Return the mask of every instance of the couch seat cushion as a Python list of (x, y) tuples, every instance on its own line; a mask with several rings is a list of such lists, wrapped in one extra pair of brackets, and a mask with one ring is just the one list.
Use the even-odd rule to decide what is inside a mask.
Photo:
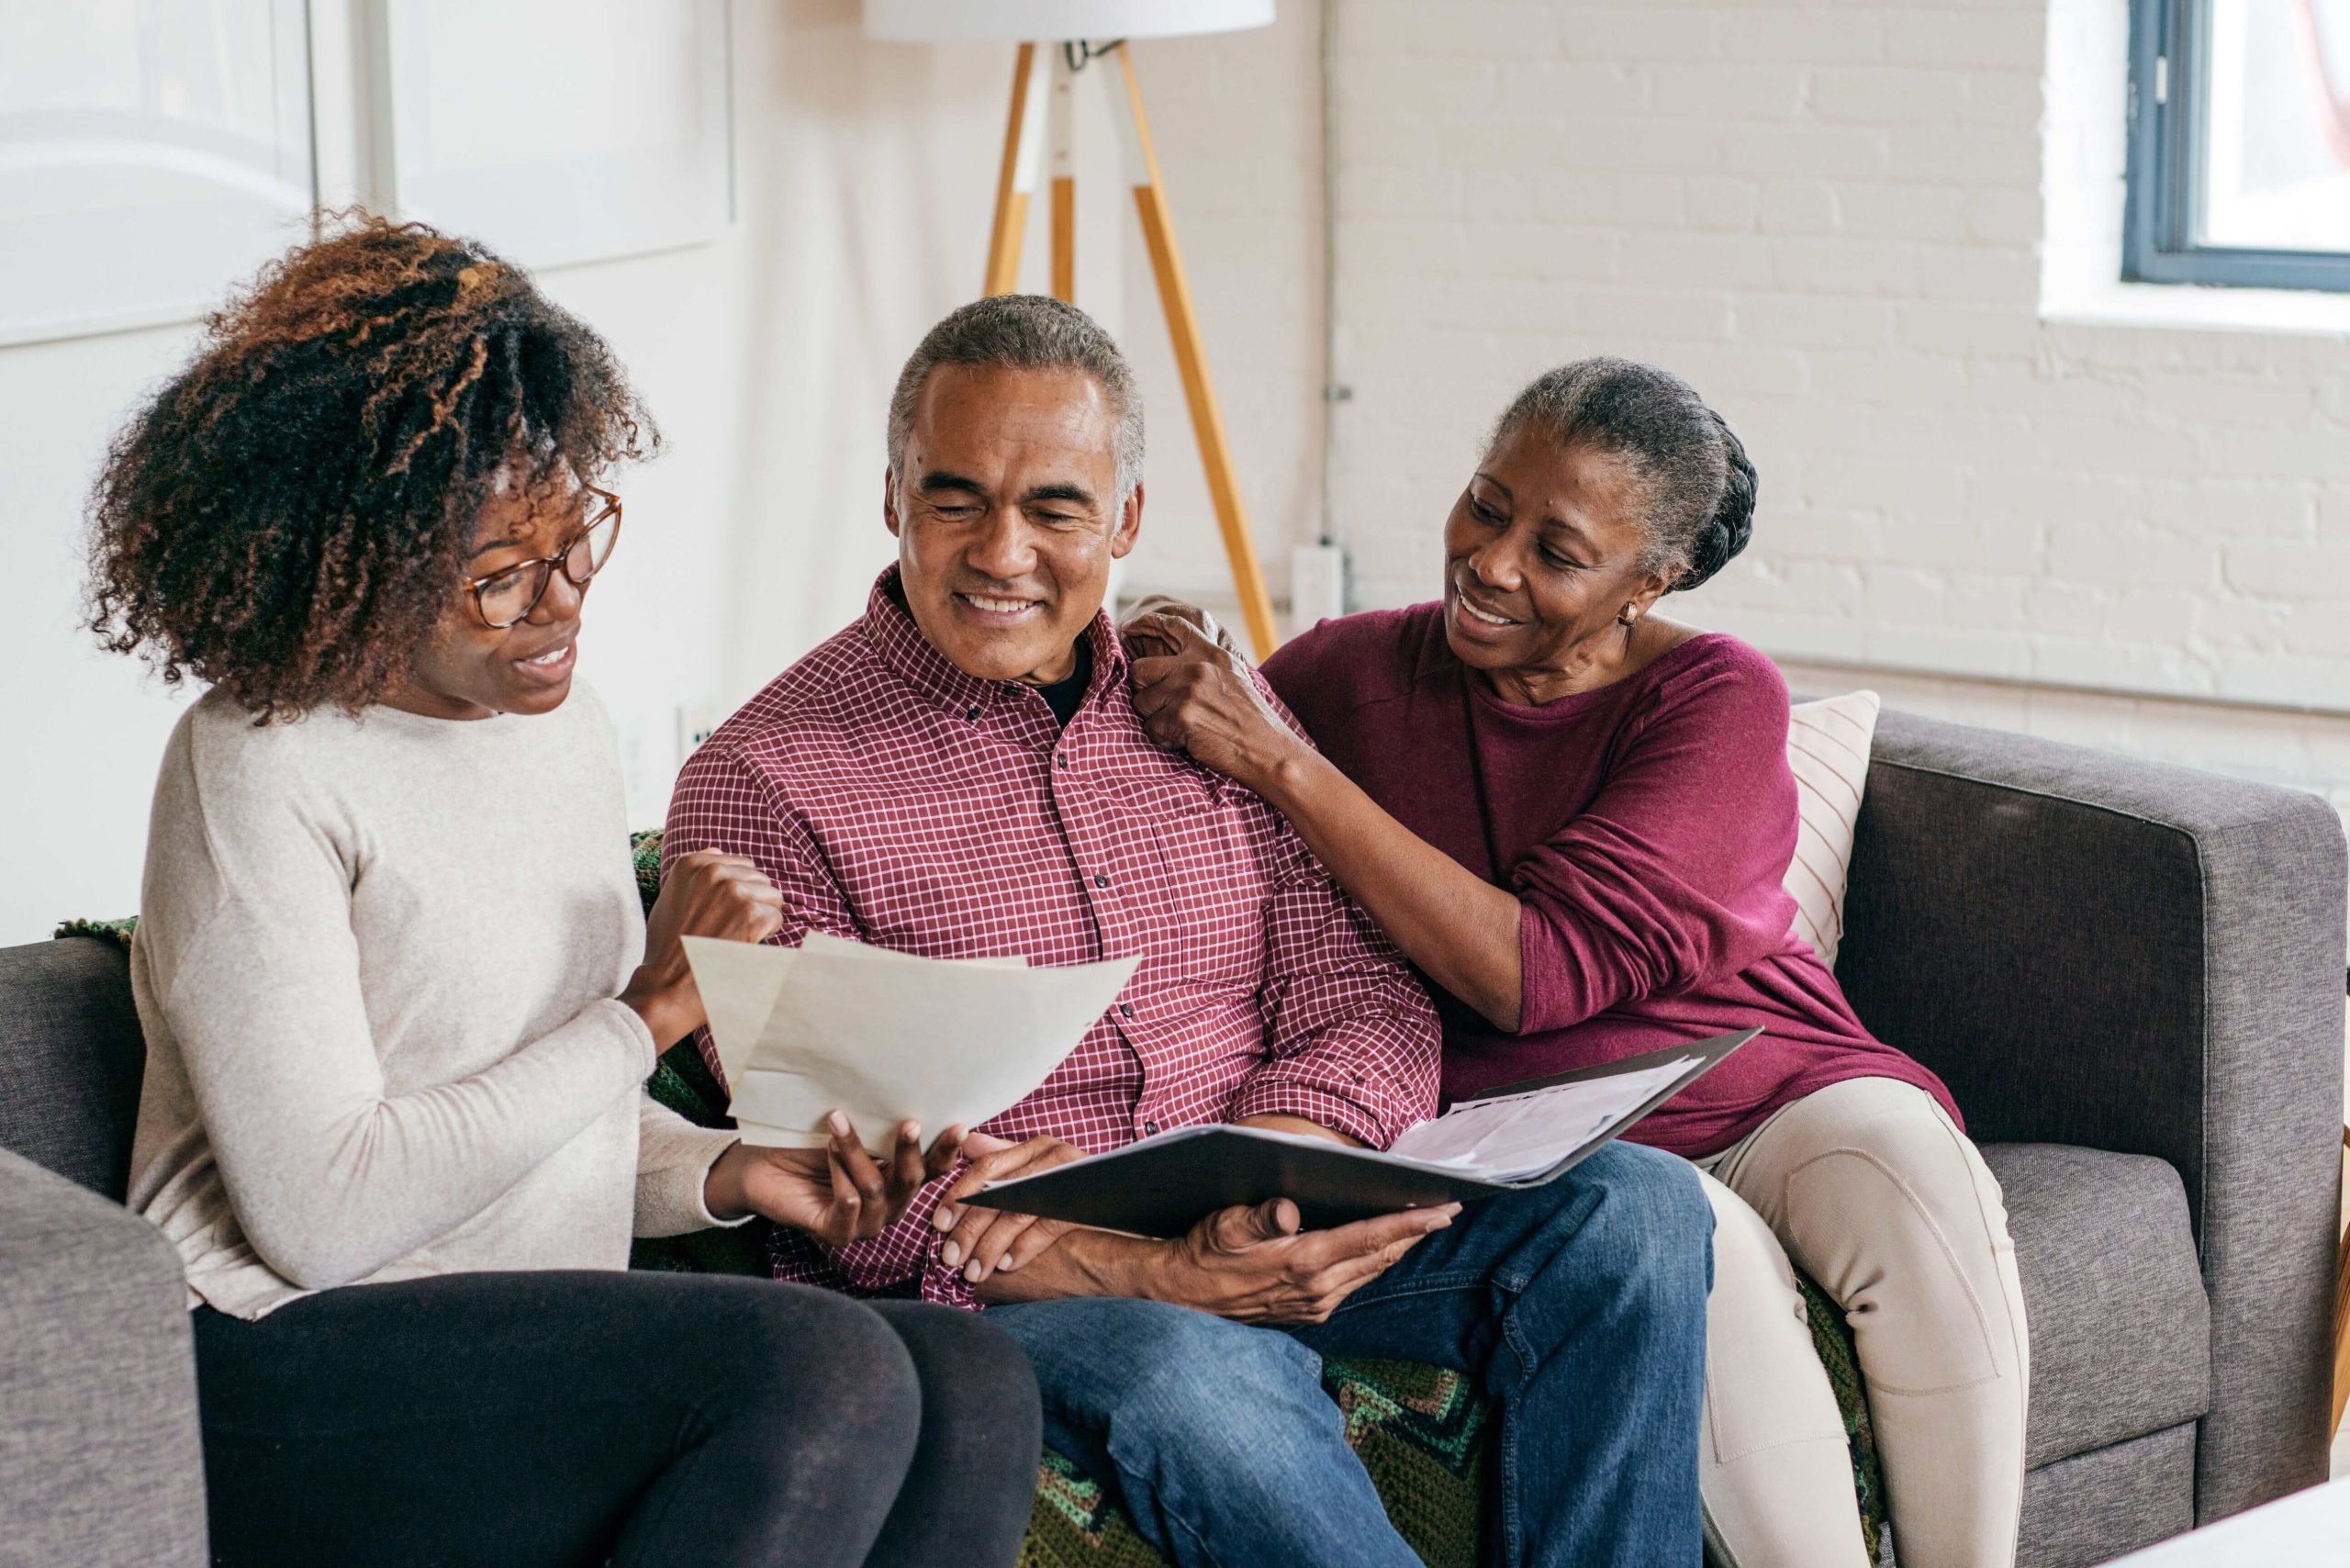
[(2031, 1384), (2026, 1462), (2033, 1468), (2199, 1417), (2210, 1405), (2210, 1318), (2182, 1184), (2174, 1168), (2159, 1159), (2053, 1144), (1984, 1145), (1984, 1158), (2003, 1186), (2031, 1332)]

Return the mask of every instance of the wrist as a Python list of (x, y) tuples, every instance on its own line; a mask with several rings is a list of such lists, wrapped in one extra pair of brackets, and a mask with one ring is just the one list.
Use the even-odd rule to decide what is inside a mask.
[(1035, 1299), (1039, 1294), (1055, 1297), (1120, 1297), (1176, 1302), (1170, 1261), (1179, 1244), (1083, 1227), (1069, 1230), (1031, 1265), (1015, 1273), (995, 1273), (980, 1287), (980, 1299)]
[(1183, 1241), (1120, 1238), (1127, 1244), (1112, 1260), (1113, 1266), (1103, 1282), (1103, 1294), (1149, 1300), (1172, 1305), (1190, 1305), (1192, 1294), (1183, 1288)]
[(656, 1056), (690, 1034), (702, 1021), (693, 1004), (690, 989), (663, 980), (648, 966), (640, 966), (617, 1000), (638, 1014), (653, 1036)]
[(1239, 780), (1279, 809), (1284, 801), (1295, 800), (1307, 786), (1317, 766), (1325, 762), (1318, 751), (1283, 726), (1267, 737), (1264, 748), (1251, 758), (1247, 777)]
[(718, 1221), (730, 1223), (752, 1214), (743, 1176), (750, 1156), (745, 1146), (738, 1141), (730, 1145), (710, 1166), (703, 1182), (703, 1204), (709, 1215)]

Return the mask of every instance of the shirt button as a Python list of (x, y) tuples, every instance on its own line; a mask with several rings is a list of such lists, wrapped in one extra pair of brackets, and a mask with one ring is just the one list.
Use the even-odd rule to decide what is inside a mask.
[(1067, 770), (1069, 766), (1069, 759), (1065, 756), (1057, 756), (1055, 759), (1055, 766), (1061, 770)]
[(1109, 888), (1110, 880), (1106, 875), (1097, 874), (1094, 879), (1095, 886), (1100, 889)]
[(1136, 1015), (1136, 1010), (1130, 1002), (1121, 1002), (1118, 1007), (1122, 1015), (1130, 1019)]
[(976, 722), (980, 718), (980, 711), (979, 707), (973, 706), (966, 710), (965, 717), (968, 721)]
[(1145, 1131), (1147, 1136), (1156, 1136), (1159, 1130), (1159, 1126), (1154, 1119), (1145, 1122)]

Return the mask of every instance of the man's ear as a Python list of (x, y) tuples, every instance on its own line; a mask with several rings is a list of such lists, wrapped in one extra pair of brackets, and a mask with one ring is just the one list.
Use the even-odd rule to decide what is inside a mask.
[(1143, 485), (1138, 481), (1124, 506), (1111, 542), (1111, 554), (1113, 559), (1123, 558), (1130, 553), (1137, 542), (1145, 498)]
[(900, 514), (897, 503), (897, 475), (892, 471), (885, 470), (885, 479), (883, 503), (885, 526), (892, 536), (900, 535)]

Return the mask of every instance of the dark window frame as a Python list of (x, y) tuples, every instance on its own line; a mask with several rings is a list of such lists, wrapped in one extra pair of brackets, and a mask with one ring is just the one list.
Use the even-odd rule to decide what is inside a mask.
[(2207, 106), (2200, 76), (2210, 0), (2132, 0), (2127, 171), (2121, 274), (2124, 281), (2350, 292), (2350, 252), (2318, 252), (2214, 246), (2195, 241), (2201, 200), (2199, 147)]

